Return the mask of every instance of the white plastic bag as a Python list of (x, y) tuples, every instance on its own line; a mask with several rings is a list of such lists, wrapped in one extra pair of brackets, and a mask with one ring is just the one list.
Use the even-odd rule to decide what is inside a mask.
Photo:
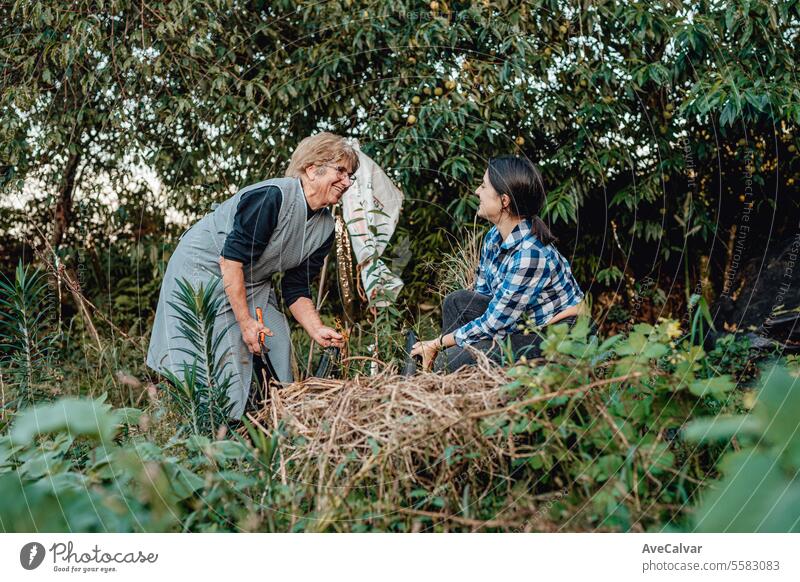
[(380, 258), (385, 250), (398, 222), (403, 200), (403, 194), (376, 163), (368, 156), (361, 151), (357, 141), (352, 140), (359, 157), (360, 165), (356, 175), (356, 181), (346, 192), (342, 200), (342, 213), (350, 238), (350, 242), (358, 264), (362, 282), (371, 305), (380, 307), (396, 300), (403, 286), (403, 281), (390, 270)]

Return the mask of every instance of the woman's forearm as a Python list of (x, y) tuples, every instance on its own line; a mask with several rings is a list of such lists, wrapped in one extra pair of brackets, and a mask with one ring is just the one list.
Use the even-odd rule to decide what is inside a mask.
[(306, 331), (309, 335), (313, 337), (316, 331), (324, 326), (319, 315), (313, 304), (312, 300), (306, 297), (298, 297), (289, 307), (289, 309), (295, 319)]
[(225, 292), (242, 334), (242, 339), (247, 346), (249, 351), (254, 354), (262, 350), (262, 333), (272, 337), (272, 332), (250, 314), (247, 302), (244, 279), (244, 273), (242, 263), (220, 257), (219, 261)]
[(289, 307), (293, 316), (302, 326), (313, 340), (324, 347), (335, 346), (340, 348), (344, 346), (344, 337), (336, 331), (324, 325), (311, 299), (306, 297), (300, 297), (293, 302)]
[(242, 263), (220, 257), (219, 262), (221, 270), (224, 289), (235, 317), (237, 321), (240, 325), (249, 319), (253, 318), (249, 311), (246, 295), (245, 288), (243, 267)]

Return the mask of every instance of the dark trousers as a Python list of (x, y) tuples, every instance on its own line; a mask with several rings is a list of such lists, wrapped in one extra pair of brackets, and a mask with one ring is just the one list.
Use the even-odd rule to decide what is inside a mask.
[[(533, 332), (527, 333), (521, 332), (513, 333), (498, 341), (489, 339), (470, 344), (473, 348), (485, 352), (490, 359), (500, 364), (507, 364), (517, 361), (523, 356), (529, 359), (541, 356), (540, 346), (541, 338)], [(447, 334), (484, 314), (491, 300), (490, 297), (467, 290), (459, 290), (445, 296), (442, 308), (442, 333)], [(473, 355), (464, 347), (454, 346), (441, 351), (434, 364), (434, 370), (452, 372), (465, 365), (474, 365), (476, 361)], [(571, 327), (576, 321), (576, 317), (567, 317), (557, 323), (568, 323)]]

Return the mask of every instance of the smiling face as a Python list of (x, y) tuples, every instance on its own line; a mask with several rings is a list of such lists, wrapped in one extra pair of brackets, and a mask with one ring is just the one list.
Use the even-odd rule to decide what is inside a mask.
[(306, 179), (310, 187), (307, 196), (309, 204), (312, 208), (316, 209), (336, 204), (340, 201), (343, 195), (353, 182), (348, 175), (352, 170), (342, 160), (335, 162), (309, 166), (306, 170)]
[(508, 206), (510, 201), (507, 195), (499, 195), (489, 180), (488, 169), (484, 174), (482, 181), (474, 193), (479, 197), (479, 206), (477, 210), (477, 216), (485, 219), (496, 225), (503, 216), (503, 208)]

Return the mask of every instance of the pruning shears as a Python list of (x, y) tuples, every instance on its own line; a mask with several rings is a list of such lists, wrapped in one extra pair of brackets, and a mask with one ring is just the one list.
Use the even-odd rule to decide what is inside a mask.
[[(265, 365), (269, 365), (266, 355), (270, 350), (265, 344), (266, 333), (262, 330), (259, 334), (260, 352), (260, 356), (262, 361)], [(262, 307), (256, 307), (256, 313), (257, 319), (260, 324), (264, 325), (263, 312)]]

